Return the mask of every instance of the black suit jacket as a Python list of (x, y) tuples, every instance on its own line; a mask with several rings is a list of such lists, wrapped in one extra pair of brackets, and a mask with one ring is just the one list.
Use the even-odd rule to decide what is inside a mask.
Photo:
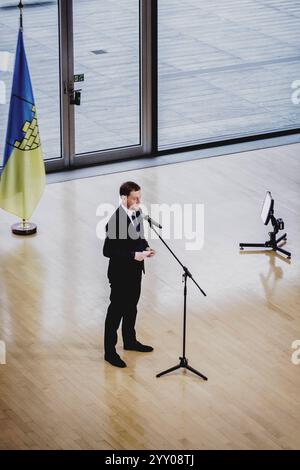
[(123, 207), (119, 206), (106, 225), (106, 236), (103, 248), (103, 255), (109, 258), (108, 275), (108, 279), (125, 276), (134, 276), (141, 273), (142, 269), (145, 274), (144, 262), (134, 260), (135, 252), (142, 252), (149, 246), (144, 237), (143, 220), (140, 216), (140, 211), (135, 212), (140, 222), (137, 231), (134, 227), (129, 217)]

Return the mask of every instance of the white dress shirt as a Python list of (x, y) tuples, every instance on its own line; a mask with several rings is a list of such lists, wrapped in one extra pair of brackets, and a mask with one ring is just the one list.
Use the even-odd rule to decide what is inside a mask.
[(122, 204), (124, 203), (121, 203), (122, 208), (123, 208), (129, 217), (131, 222), (133, 225), (134, 226), (133, 220), (132, 219), (132, 215), (135, 214), (135, 211), (127, 208), (127, 207)]

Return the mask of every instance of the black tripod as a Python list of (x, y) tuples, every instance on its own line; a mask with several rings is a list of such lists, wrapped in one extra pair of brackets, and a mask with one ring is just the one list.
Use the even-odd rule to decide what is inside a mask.
[(281, 248), (278, 244), (282, 241), (287, 241), (287, 235), (286, 233), (277, 239), (276, 240), (276, 236), (279, 231), (284, 228), (284, 223), (282, 219), (276, 219), (273, 213), (271, 215), (271, 220), (273, 228), (273, 232), (269, 232), (270, 239), (263, 243), (240, 243), (240, 249), (242, 250), (246, 247), (256, 247), (271, 248), (272, 250), (280, 252), (286, 255), (290, 260), (291, 256), (291, 253)]
[(189, 277), (194, 283), (205, 297), (206, 294), (194, 279), (190, 272), (181, 262), (171, 249), (156, 230), (154, 229), (152, 221), (150, 218), (147, 218), (150, 226), (170, 252), (180, 265), (183, 269), (182, 279), (184, 283), (184, 304), (183, 327), (183, 350), (182, 357), (179, 357), (180, 361), (177, 365), (157, 374), (156, 377), (160, 377), (168, 373), (176, 370), (180, 368), (184, 368), (189, 370), (194, 373), (200, 377), (204, 380), (208, 380), (206, 376), (205, 376), (195, 369), (191, 367), (188, 363), (188, 359), (187, 359), (185, 354), (186, 350), (186, 310), (187, 288), (187, 278)]

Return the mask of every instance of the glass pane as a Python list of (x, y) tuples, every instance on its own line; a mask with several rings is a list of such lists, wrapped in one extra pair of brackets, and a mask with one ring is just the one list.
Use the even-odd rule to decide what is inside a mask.
[[(58, 29), (58, 14), (57, 1), (40, 1), (26, 0), (24, 8), (23, 22), (24, 30), (24, 41), (36, 105), (44, 158), (48, 159), (60, 157), (61, 153), (60, 120), (59, 64)], [(18, 2), (11, 0), (1, 0), (0, 5), (0, 149), (1, 165), (4, 148), (8, 113), (10, 98), (14, 60), (19, 24), (19, 11), (16, 6)]]
[(229, 0), (189, 0), (185, 2), (178, 0), (164, 0), (159, 2), (159, 144), (160, 148), (238, 137), (300, 127), (300, 106), (297, 102), (297, 91), (291, 87), (300, 87), (300, 54), (299, 50), (300, 38), (300, 0)]
[(74, 42), (75, 74), (84, 74), (84, 82), (76, 83), (75, 88), (82, 89), (81, 106), (75, 106), (75, 138), (76, 154), (140, 144), (140, 63), (139, 52), (140, 48), (139, 39), (139, 0), (128, 0), (106, 1), (92, 0), (86, 2), (74, 0)]

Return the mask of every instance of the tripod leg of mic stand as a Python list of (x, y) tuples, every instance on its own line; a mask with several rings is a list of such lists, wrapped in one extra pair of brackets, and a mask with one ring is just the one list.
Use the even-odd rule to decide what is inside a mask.
[(208, 378), (195, 369), (189, 365), (188, 364), (184, 367), (187, 369), (199, 376), (204, 380), (208, 380)]
[(156, 375), (157, 378), (168, 373), (176, 370), (180, 368), (182, 366), (179, 364), (166, 370)]

